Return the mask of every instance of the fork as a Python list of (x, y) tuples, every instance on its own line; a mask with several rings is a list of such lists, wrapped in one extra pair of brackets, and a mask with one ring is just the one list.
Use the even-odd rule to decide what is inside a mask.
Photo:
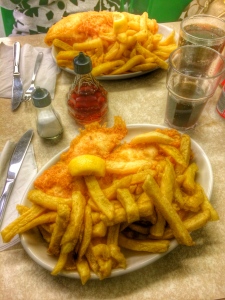
[(30, 86), (26, 91), (23, 98), (23, 101), (27, 101), (31, 100), (31, 95), (33, 91), (35, 88), (34, 81), (35, 83), (36, 76), (39, 69), (40, 65), (42, 61), (43, 56), (43, 52), (39, 52), (37, 56), (34, 69), (31, 82)]

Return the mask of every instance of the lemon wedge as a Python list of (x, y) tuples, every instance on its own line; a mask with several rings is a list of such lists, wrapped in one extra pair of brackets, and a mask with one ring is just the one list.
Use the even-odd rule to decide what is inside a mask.
[(105, 175), (105, 160), (97, 156), (93, 155), (81, 155), (76, 157), (71, 160), (68, 166), (70, 172), (72, 176), (84, 176), (93, 175), (97, 176), (102, 177)]
[(114, 22), (113, 25), (114, 33), (118, 34), (119, 33), (125, 32), (126, 31), (128, 26), (127, 24), (127, 20), (124, 14), (123, 14), (119, 12), (113, 12), (113, 18)]

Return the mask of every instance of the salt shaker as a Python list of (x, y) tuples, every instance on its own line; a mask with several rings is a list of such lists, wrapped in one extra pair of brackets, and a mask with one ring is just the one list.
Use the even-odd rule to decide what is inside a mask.
[(58, 115), (55, 111), (51, 103), (51, 98), (50, 94), (47, 90), (43, 88), (37, 87), (32, 93), (31, 97), (32, 97), (33, 104), (36, 108), (37, 114), (37, 122), (36, 120), (37, 127), (37, 131), (40, 137), (47, 139), (54, 139), (59, 137), (63, 132), (63, 128), (60, 119)]
[(79, 55), (74, 58), (74, 70), (76, 75), (73, 83), (70, 89), (67, 102), (68, 106), (69, 112), (78, 124), (84, 125), (95, 121), (99, 122), (103, 122), (105, 119), (107, 111), (107, 92), (100, 84), (91, 74), (92, 68), (92, 63), (90, 57), (86, 55), (82, 52), (80, 52)]

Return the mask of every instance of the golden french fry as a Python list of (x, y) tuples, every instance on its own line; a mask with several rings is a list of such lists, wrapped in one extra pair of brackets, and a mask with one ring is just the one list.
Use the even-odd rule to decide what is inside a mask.
[(161, 213), (170, 226), (173, 231), (174, 235), (179, 243), (184, 244), (190, 246), (194, 244), (192, 239), (191, 237), (177, 213), (174, 209), (170, 202), (168, 200), (161, 192), (159, 187), (154, 179), (151, 175), (148, 175), (143, 185), (143, 188), (148, 195), (153, 199), (154, 203), (157, 208)]
[(57, 210), (56, 223), (53, 232), (51, 236), (50, 242), (48, 247), (48, 251), (49, 253), (54, 255), (57, 256), (60, 254), (60, 244), (62, 237), (65, 232), (67, 226), (69, 222), (70, 214), (71, 211), (68, 205), (63, 204), (59, 204)]
[(117, 199), (120, 201), (126, 212), (127, 218), (127, 222), (130, 223), (137, 221), (140, 219), (138, 206), (129, 190), (127, 189), (118, 189), (117, 192)]
[(112, 220), (114, 216), (114, 208), (112, 204), (105, 196), (103, 192), (100, 187), (98, 182), (94, 176), (85, 176), (85, 181), (89, 192), (93, 200), (97, 206), (100, 210), (102, 212), (107, 216), (109, 220)]
[(110, 276), (112, 269), (112, 260), (111, 258), (107, 260), (101, 259), (103, 258), (98, 258), (97, 261), (99, 266), (99, 270), (98, 275), (100, 279), (101, 280), (102, 280)]
[(99, 272), (99, 266), (97, 262), (97, 260), (95, 256), (93, 251), (93, 247), (92, 243), (90, 243), (87, 250), (85, 254), (85, 256), (88, 262), (91, 269), (96, 274), (100, 273)]
[[(116, 54), (115, 59), (115, 60), (119, 60), (122, 59), (123, 54), (124, 54), (127, 49), (128, 45), (127, 44), (119, 43), (119, 48)], [(113, 71), (114, 73), (117, 69), (114, 71)]]
[(111, 61), (115, 58), (116, 54), (119, 49), (119, 43), (117, 41), (112, 45), (111, 45), (110, 49), (105, 53), (104, 58), (105, 61)]
[(175, 182), (174, 195), (174, 201), (178, 203), (180, 208), (183, 208), (184, 207), (184, 203), (185, 203), (183, 195), (179, 185), (178, 186), (177, 182)]
[(132, 144), (136, 144), (147, 143), (147, 144), (152, 143), (169, 144), (170, 144), (173, 142), (173, 138), (172, 138), (165, 134), (159, 132), (153, 131), (152, 131), (138, 135), (131, 139), (130, 143)]
[(168, 201), (172, 202), (174, 198), (175, 184), (175, 172), (172, 164), (167, 158), (165, 168), (163, 173), (160, 185), (160, 189), (162, 193), (166, 198), (167, 196)]
[(101, 220), (108, 226), (111, 226), (122, 223), (122, 222), (126, 222), (127, 218), (125, 210), (122, 206), (120, 207), (115, 208), (115, 215), (112, 221), (109, 221), (107, 217), (106, 216), (102, 214), (101, 216)]
[(123, 33), (119, 33), (117, 36), (117, 40), (121, 43), (127, 43), (128, 37), (126, 33), (127, 32), (121, 32)]
[(72, 50), (73, 50), (73, 47), (70, 45), (58, 39), (54, 39), (53, 41), (53, 45), (56, 47), (60, 48), (67, 51)]
[(108, 245), (109, 247), (110, 253), (112, 260), (112, 266), (115, 268), (121, 268), (125, 269), (127, 265), (125, 256), (123, 254), (120, 250), (120, 248), (114, 244), (110, 244)]
[(20, 232), (20, 230), (30, 222), (41, 215), (47, 211), (47, 209), (37, 205), (33, 205), (32, 207), (16, 219), (1, 231), (2, 238), (4, 243), (8, 243), (14, 236)]
[(76, 245), (78, 241), (81, 229), (82, 223), (83, 223), (84, 211), (86, 203), (85, 199), (81, 193), (79, 192), (74, 192), (72, 196), (72, 206), (69, 223), (63, 236), (61, 242), (61, 253), (68, 253), (72, 251)]
[(101, 221), (100, 216), (100, 212), (91, 211), (91, 215), (92, 223), (93, 225), (99, 223)]
[(210, 211), (210, 219), (211, 221), (215, 221), (219, 220), (219, 216), (217, 212), (209, 201), (208, 198), (205, 193), (202, 187), (202, 190), (204, 198), (203, 203), (202, 202), (201, 207), (203, 211), (208, 210)]
[(55, 266), (54, 267), (51, 273), (51, 275), (57, 275), (64, 267), (66, 263), (68, 257), (68, 253), (64, 253), (60, 252), (60, 255)]
[(159, 148), (167, 155), (172, 157), (176, 162), (177, 163), (185, 167), (187, 167), (187, 163), (184, 158), (180, 152), (176, 147), (169, 145), (167, 145), (159, 144)]
[(147, 31), (147, 26), (148, 14), (149, 13), (145, 12), (140, 16), (140, 30)]
[(184, 209), (195, 212), (199, 211), (204, 200), (204, 195), (202, 187), (197, 183), (195, 185), (195, 190), (191, 196), (189, 196), (185, 197)]
[(30, 209), (29, 207), (23, 205), (17, 204), (16, 207), (17, 210), (20, 215), (21, 215)]
[(138, 197), (137, 202), (138, 208), (139, 210), (140, 218), (147, 218), (153, 224), (155, 224), (157, 220), (156, 213), (154, 207), (153, 202), (149, 196), (144, 192)]
[(161, 239), (164, 233), (166, 223), (165, 219), (161, 213), (158, 209), (156, 209), (157, 219), (156, 223), (150, 227), (150, 232), (151, 236), (156, 237), (161, 237)]
[(103, 190), (104, 195), (110, 200), (115, 199), (116, 197), (117, 189), (120, 188), (129, 188), (129, 187), (131, 184), (132, 176), (134, 175), (128, 175), (118, 180), (114, 180), (111, 185), (107, 188)]
[(57, 55), (56, 54), (56, 59), (57, 61), (64, 60), (68, 60), (73, 61), (74, 58), (78, 55), (79, 55), (79, 51), (69, 50), (65, 51), (59, 51)]
[(71, 199), (56, 197), (48, 195), (40, 190), (34, 189), (35, 190), (30, 190), (28, 193), (28, 200), (32, 202), (34, 204), (39, 205), (47, 209), (57, 211), (57, 208), (58, 204), (67, 204), (70, 208), (72, 205), (72, 201)]
[(149, 227), (146, 227), (133, 223), (129, 225), (129, 228), (132, 230), (144, 235), (148, 235), (149, 233), (149, 229), (150, 231)]
[(39, 216), (38, 216), (23, 226), (18, 230), (18, 234), (25, 232), (29, 230), (42, 224), (51, 223), (55, 222), (56, 220), (56, 216), (57, 216), (56, 212), (52, 211), (44, 213)]
[(175, 39), (175, 31), (173, 30), (166, 38), (162, 39), (159, 43), (160, 46), (167, 46), (171, 44), (176, 44)]
[(92, 214), (91, 209), (89, 205), (88, 204), (85, 208), (84, 217), (84, 232), (83, 232), (81, 244), (79, 248), (78, 257), (80, 259), (84, 256), (87, 249), (91, 241), (92, 233)]
[(184, 178), (182, 185), (184, 189), (188, 194), (192, 195), (195, 191), (196, 188), (195, 177), (198, 170), (198, 165), (197, 167), (196, 163), (191, 163), (193, 164), (190, 164), (183, 174)]
[(124, 65), (124, 61), (122, 60), (114, 60), (116, 61), (111, 61), (103, 63), (97, 66), (92, 69), (92, 75), (94, 76), (107, 75), (111, 73), (114, 69), (123, 65)]
[(145, 61), (144, 57), (141, 55), (137, 55), (135, 56), (130, 59), (122, 66), (118, 68), (114, 71), (109, 74), (112, 75), (116, 75), (125, 73), (131, 69), (135, 66), (141, 63), (144, 63)]
[(88, 40), (84, 42), (78, 43), (74, 43), (73, 45), (73, 49), (76, 50), (80, 51), (89, 50), (100, 48), (102, 48), (103, 44), (102, 46), (102, 40), (99, 38), (95, 38), (97, 39)]
[(58, 67), (59, 66), (64, 68), (68, 68), (73, 70), (74, 69), (74, 65), (72, 61), (68, 60), (57, 60)]
[(146, 166), (149, 167), (151, 166), (151, 162), (150, 162), (146, 160), (127, 161), (120, 161), (106, 160), (106, 172), (113, 174), (119, 174), (124, 175), (133, 174), (137, 172), (142, 168)]
[(136, 32), (139, 32), (140, 30), (140, 23), (134, 20), (130, 20), (128, 23), (128, 27), (131, 31), (132, 30)]
[(120, 228), (120, 224), (116, 224), (116, 225), (111, 226), (108, 228), (107, 239), (107, 244), (108, 246), (112, 244), (116, 246), (118, 246), (118, 239)]
[(103, 221), (100, 221), (100, 222), (94, 225), (93, 224), (92, 233), (91, 237), (93, 238), (98, 237), (102, 237), (106, 236), (107, 231), (107, 227)]
[(132, 174), (131, 176), (131, 180), (130, 185), (143, 183), (146, 178), (146, 177), (148, 174), (152, 174), (152, 176), (155, 176), (156, 175), (156, 171), (151, 169), (145, 169), (145, 170), (135, 173), (137, 174)]
[[(206, 224), (210, 219), (211, 214), (209, 209), (205, 209), (204, 211), (201, 211), (190, 217), (184, 220), (183, 223), (187, 230), (190, 232), (194, 231), (206, 225)], [(174, 237), (173, 233), (171, 229), (172, 228), (169, 228), (165, 230), (163, 237), (165, 239), (170, 239)]]
[(93, 253), (99, 266), (98, 272), (97, 276), (98, 275), (101, 280), (108, 277), (111, 273), (112, 267), (112, 263), (110, 249), (108, 245), (104, 244), (99, 244), (94, 246), (93, 247)]
[(119, 246), (123, 247), (123, 248), (132, 250), (137, 251), (141, 251), (153, 253), (161, 253), (166, 252), (169, 248), (169, 244), (171, 243), (167, 240), (138, 240), (130, 239), (126, 238), (123, 234), (120, 234), (119, 237)]
[(38, 228), (44, 240), (48, 243), (50, 243), (51, 237), (51, 233), (50, 233), (44, 229), (42, 225), (39, 225)]
[(141, 64), (136, 66), (131, 69), (132, 72), (147, 71), (154, 69), (158, 67), (157, 63), (144, 63), (146, 64)]
[(80, 259), (76, 262), (76, 264), (77, 270), (79, 274), (81, 281), (83, 285), (90, 279), (91, 275), (90, 268), (86, 259), (84, 258)]
[[(188, 166), (189, 165), (191, 154), (191, 140), (189, 135), (185, 134), (183, 134), (181, 138), (180, 149), (180, 151), (183, 157), (186, 162)], [(177, 175), (183, 174), (186, 168), (180, 165), (176, 165), (175, 167), (175, 171)]]

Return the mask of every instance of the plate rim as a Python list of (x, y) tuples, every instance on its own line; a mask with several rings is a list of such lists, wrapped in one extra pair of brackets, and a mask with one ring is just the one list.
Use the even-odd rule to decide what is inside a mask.
[[(113, 269), (111, 275), (107, 278), (112, 278), (117, 276), (121, 276), (140, 269), (146, 266), (151, 264), (166, 255), (174, 249), (179, 245), (175, 239), (170, 241), (170, 246), (167, 252), (163, 253), (138, 253), (137, 257), (142, 256), (148, 257), (142, 261), (137, 264), (129, 266), (125, 269), (117, 268), (119, 269)], [(38, 255), (29, 248), (29, 244), (27, 244), (27, 240), (32, 234), (33, 230), (20, 234), (21, 243), (25, 251), (30, 257), (34, 261), (48, 271), (52, 271), (53, 268), (48, 263), (41, 261)], [(213, 173), (211, 164), (208, 157), (205, 152), (200, 145), (191, 138), (192, 148), (198, 149), (202, 156), (202, 158), (206, 164), (209, 170), (210, 186), (209, 190), (206, 193), (210, 201), (212, 193), (213, 185)], [(39, 171), (25, 193), (21, 202), (23, 204), (29, 201), (26, 199), (28, 191), (33, 187), (33, 183), (35, 179), (43, 173), (49, 166), (54, 164), (59, 158), (62, 153), (68, 150), (69, 146), (60, 151), (49, 160)], [(128, 133), (126, 137), (122, 141), (126, 141), (126, 138), (129, 134), (129, 129), (133, 130), (137, 129), (146, 131), (150, 130), (151, 131), (157, 129), (157, 128), (162, 129), (169, 128), (166, 126), (154, 124), (127, 124)], [(77, 271), (61, 271), (59, 275), (71, 278), (80, 279), (80, 277)], [(90, 280), (97, 280), (100, 278), (96, 275), (92, 271)], [(42, 239), (41, 243), (46, 246), (46, 251), (47, 249), (47, 243)], [(123, 248), (123, 252), (129, 252)], [(52, 257), (56, 263), (57, 259)], [(47, 250), (45, 255), (47, 255)], [(132, 250), (130, 252), (132, 255)], [(39, 236), (40, 239), (40, 233)]]
[[(106, 75), (98, 76), (94, 77), (98, 80), (102, 80), (105, 81), (110, 80), (108, 81), (115, 80), (120, 80), (132, 78), (141, 76), (152, 72), (159, 69), (159, 67), (155, 67), (157, 68), (150, 69), (150, 70), (134, 72), (125, 74), (117, 75)], [(175, 31), (175, 38), (177, 42), (178, 40), (178, 36), (177, 32), (172, 28), (160, 23), (158, 23), (159, 26), (158, 33), (160, 33), (160, 30), (169, 30), (170, 34), (173, 30)], [(76, 75), (75, 74), (75, 72), (69, 68), (59, 67), (62, 70), (70, 74)], [(54, 61), (56, 64), (56, 60), (54, 52), (56, 51), (54, 45), (52, 45), (52, 47), (51, 53)], [(166, 61), (168, 61), (167, 59)]]

